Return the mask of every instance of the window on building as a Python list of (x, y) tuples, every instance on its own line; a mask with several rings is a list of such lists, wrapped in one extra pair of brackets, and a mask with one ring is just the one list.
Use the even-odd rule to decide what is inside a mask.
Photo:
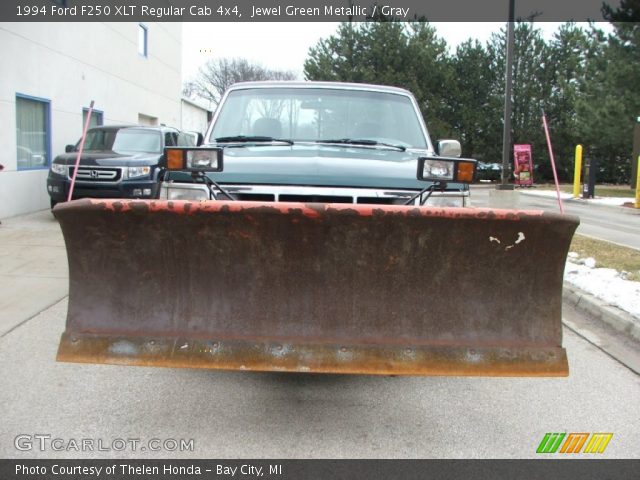
[(141, 56), (148, 57), (148, 28), (142, 24), (138, 24), (138, 52)]
[[(91, 115), (91, 120), (90, 118), (89, 128), (103, 125), (103, 112), (98, 110), (93, 109)], [(82, 129), (86, 123), (88, 111), (88, 108), (83, 108)]]
[(50, 157), (50, 104), (49, 100), (20, 95), (16, 95), (16, 117), (17, 163), (18, 169), (48, 168)]

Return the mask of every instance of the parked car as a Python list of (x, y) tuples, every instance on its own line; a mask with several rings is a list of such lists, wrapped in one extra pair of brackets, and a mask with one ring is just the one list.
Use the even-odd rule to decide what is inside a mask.
[(27, 147), (17, 145), (17, 163), (19, 168), (30, 168), (46, 166), (46, 154), (42, 152), (34, 152)]
[(46, 146), (47, 142), (46, 133), (41, 131), (30, 131), (17, 128), (16, 132), (17, 146), (17, 165), (19, 169), (41, 168), (48, 166), (48, 160), (46, 150)]
[[(88, 131), (74, 186), (73, 199), (88, 197), (99, 198), (156, 198), (158, 193), (158, 180), (163, 170), (158, 165), (163, 156), (163, 147), (174, 146), (195, 146), (197, 142), (193, 133), (183, 132), (171, 127), (162, 126), (158, 127), (113, 125), (92, 128)], [(52, 163), (47, 180), (47, 187), (51, 200), (51, 207), (60, 202), (67, 200), (79, 146), (80, 141), (75, 145), (67, 145), (65, 154), (57, 156)]]
[(501, 179), (502, 165), (498, 163), (490, 163), (478, 162), (477, 167), (477, 181), (498, 181)]

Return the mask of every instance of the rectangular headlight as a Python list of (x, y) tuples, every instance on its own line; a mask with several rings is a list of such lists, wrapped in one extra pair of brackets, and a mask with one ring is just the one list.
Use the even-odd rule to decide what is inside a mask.
[(429, 206), (448, 207), (464, 207), (464, 196), (440, 195), (435, 194), (430, 196), (425, 205)]
[(159, 198), (169, 200), (193, 200), (197, 201), (210, 199), (209, 192), (206, 186), (203, 185), (193, 186), (186, 184), (181, 185), (172, 183), (163, 183), (161, 189), (161, 194)]
[(218, 171), (218, 150), (186, 150), (186, 168), (191, 170)]
[(423, 179), (442, 180), (453, 180), (454, 176), (454, 169), (455, 163), (452, 161), (426, 159), (423, 164), (422, 175)]

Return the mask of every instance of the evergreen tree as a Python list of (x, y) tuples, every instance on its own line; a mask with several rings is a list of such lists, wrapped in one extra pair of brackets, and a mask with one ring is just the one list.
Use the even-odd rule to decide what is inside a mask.
[(362, 23), (342, 23), (336, 33), (325, 39), (320, 40), (316, 46), (311, 48), (304, 66), (305, 79), (312, 80), (338, 81), (390, 85), (406, 88), (414, 94), (434, 138), (450, 136), (453, 130), (447, 119), (451, 117), (451, 109), (446, 100), (446, 92), (442, 85), (449, 85), (453, 76), (445, 42), (436, 35), (435, 28), (424, 22), (371, 21)]
[(477, 41), (469, 40), (458, 46), (453, 62), (453, 80), (452, 87), (449, 91), (449, 103), (451, 111), (449, 120), (455, 132), (453, 136), (461, 141), (464, 154), (488, 163), (500, 162), (502, 149), (502, 126), (503, 92), (494, 90), (503, 81), (504, 73), (500, 74), (492, 65), (492, 58), (488, 51)]

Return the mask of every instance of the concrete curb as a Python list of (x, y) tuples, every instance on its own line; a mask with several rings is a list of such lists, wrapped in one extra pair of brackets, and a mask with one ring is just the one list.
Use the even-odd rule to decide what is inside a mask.
[(625, 334), (631, 337), (637, 341), (640, 341), (640, 319), (637, 319), (628, 313), (603, 301), (571, 284), (564, 282), (563, 295), (563, 301), (567, 302), (575, 308), (607, 324), (616, 330)]
[(571, 203), (592, 207), (604, 209), (614, 209), (619, 212), (632, 215), (640, 215), (640, 209), (637, 209), (629, 207), (602, 204), (590, 202), (589, 200), (571, 198), (564, 201)]
[[(615, 210), (622, 213), (633, 215), (640, 215), (640, 209), (633, 208), (620, 206), (595, 203), (588, 200), (571, 198), (564, 198), (562, 202), (592, 207), (602, 209)], [(533, 192), (524, 191), (521, 189), (517, 189), (517, 191), (524, 195), (535, 197), (550, 198), (542, 195), (538, 195)], [(553, 197), (554, 200), (557, 197)]]

